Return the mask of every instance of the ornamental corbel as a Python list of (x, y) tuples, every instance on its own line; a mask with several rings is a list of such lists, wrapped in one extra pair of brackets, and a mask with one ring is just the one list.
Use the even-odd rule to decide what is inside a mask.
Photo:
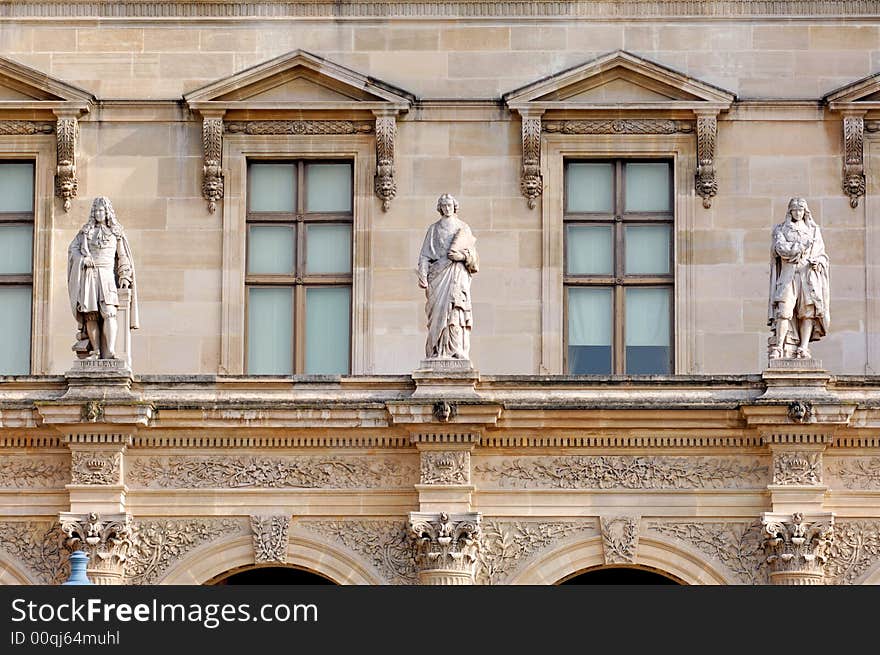
[(382, 209), (387, 212), (390, 206), (391, 200), (397, 195), (397, 189), (394, 177), (394, 145), (396, 133), (396, 110), (374, 110), (375, 120), (376, 154), (377, 167), (374, 179), (374, 187), (376, 196), (382, 201)]
[(79, 132), (78, 118), (81, 112), (79, 109), (69, 110), (55, 110), (56, 120), (56, 144), (57, 150), (55, 184), (55, 195), (63, 201), (64, 212), (69, 212), (73, 199), (77, 194), (76, 149)]
[(864, 133), (865, 129), (864, 112), (843, 112), (843, 127), (845, 156), (844, 160), (843, 181), (843, 190), (849, 196), (851, 208), (855, 209), (859, 203), (859, 198), (866, 194), (866, 182), (864, 164)]
[(202, 191), (204, 197), (208, 202), (208, 209), (210, 213), (214, 213), (216, 209), (216, 203), (222, 199), (224, 194), (224, 183), (222, 167), (222, 158), (223, 110), (201, 110), (203, 121), (202, 128), (204, 157)]
[(543, 180), (541, 172), (541, 133), (542, 129), (541, 122), (542, 110), (520, 109), (519, 112), (522, 118), (522, 166), (520, 183), (522, 195), (527, 199), (529, 208), (533, 209), (543, 190)]
[(703, 207), (707, 209), (711, 207), (712, 199), (717, 193), (717, 184), (715, 164), (717, 133), (717, 113), (696, 112), (697, 150), (697, 165), (695, 177), (695, 188), (696, 194), (702, 197)]

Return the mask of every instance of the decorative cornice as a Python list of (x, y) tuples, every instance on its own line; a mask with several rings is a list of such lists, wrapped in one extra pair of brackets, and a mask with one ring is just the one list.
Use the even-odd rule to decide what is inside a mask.
[(591, 119), (587, 120), (563, 120), (545, 121), (542, 126), (543, 131), (549, 133), (574, 134), (584, 135), (593, 134), (659, 134), (692, 133), (694, 129), (694, 123), (687, 121), (680, 121), (668, 119)]
[(35, 488), (63, 488), (70, 478), (70, 465), (66, 458), (62, 459), (55, 457), (50, 458), (46, 456), (33, 457), (27, 456), (0, 456), (0, 488), (12, 489)]
[(607, 565), (634, 563), (638, 541), (639, 526), (640, 518), (633, 516), (619, 516), (617, 517), (600, 517), (600, 526), (603, 542), (605, 561)]
[(36, 135), (41, 134), (46, 135), (51, 134), (55, 131), (55, 127), (52, 123), (44, 122), (21, 120), (2, 120), (0, 123), (0, 135)]
[(228, 519), (195, 518), (189, 519), (139, 520), (132, 523), (131, 546), (126, 564), (127, 584), (152, 584), (159, 581), (164, 572), (194, 548), (228, 535), (242, 534), (246, 529), (240, 519)]
[(291, 517), (287, 515), (272, 515), (270, 516), (250, 516), (250, 523), (253, 536), (253, 544), (256, 563), (265, 563), (269, 562), (286, 563), (289, 538), (288, 538)]
[(774, 2), (763, 0), (711, 0), (703, 2), (688, 0), (574, 0), (567, 2), (544, 2), (540, 0), (516, 0), (501, 2), (474, 0), (432, 1), (364, 0), (342, 3), (325, 0), (271, 0), (261, 1), (221, 0), (178, 0), (174, 2), (156, 2), (145, 0), (99, 0), (72, 2), (56, 0), (3, 0), (0, 4), (0, 18), (214, 18), (242, 19), (253, 18), (401, 18), (553, 18), (636, 19), (680, 18), (712, 19), (778, 17), (819, 17), (823, 18), (874, 17), (880, 12), (880, 3), (876, 0), (782, 0)]
[(409, 435), (369, 435), (359, 434), (348, 436), (329, 435), (257, 436), (187, 434), (151, 434), (147, 433), (134, 436), (132, 444), (134, 448), (213, 448), (226, 450), (230, 448), (304, 448), (309, 449), (324, 448), (347, 449), (379, 448), (384, 449), (410, 449), (411, 445)]
[(710, 522), (690, 521), (676, 522), (668, 521), (660, 522), (650, 522), (646, 527), (646, 532), (652, 532), (667, 537), (671, 537), (693, 546), (701, 552), (721, 562), (743, 584), (766, 584), (765, 556), (763, 552), (763, 532), (762, 525), (758, 520), (750, 524), (734, 522)]
[(403, 521), (369, 520), (343, 520), (335, 521), (305, 520), (297, 523), (298, 526), (341, 544), (373, 565), (379, 574), (389, 584), (416, 584), (418, 575), (408, 535), (408, 525)]
[(513, 459), (493, 460), (473, 466), (476, 480), (495, 483), (499, 488), (600, 489), (724, 489), (761, 488), (770, 481), (769, 467), (757, 458), (713, 457), (619, 456), (559, 456), (555, 457), (524, 456)]
[(366, 134), (373, 131), (373, 123), (366, 121), (340, 120), (255, 120), (246, 122), (234, 121), (225, 123), (225, 132), (229, 134), (270, 135), (307, 135)]
[(713, 436), (691, 435), (575, 435), (569, 436), (547, 435), (490, 435), (483, 435), (480, 445), (482, 449), (495, 448), (536, 448), (559, 447), (586, 448), (750, 448), (762, 447), (763, 443), (760, 436), (727, 435)]
[(562, 540), (575, 535), (587, 538), (595, 536), (597, 532), (596, 522), (594, 518), (577, 521), (524, 521), (482, 520), (483, 544), (479, 557), (479, 564), (476, 574), (476, 583), (481, 584), (501, 584), (537, 552), (557, 545)]
[(297, 488), (325, 488), (352, 489), (405, 487), (414, 483), (418, 476), (414, 459), (380, 459), (369, 457), (341, 457), (328, 456), (300, 456), (278, 457), (256, 456), (225, 456), (131, 457), (127, 467), (127, 483), (134, 488)]

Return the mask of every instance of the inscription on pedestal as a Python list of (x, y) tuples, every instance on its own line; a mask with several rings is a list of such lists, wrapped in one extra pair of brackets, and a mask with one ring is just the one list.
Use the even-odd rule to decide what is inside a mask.
[(792, 358), (782, 358), (769, 360), (769, 370), (824, 370), (822, 360), (811, 358), (802, 358), (798, 359)]
[(465, 372), (473, 370), (470, 359), (447, 359), (433, 358), (421, 360), (420, 365), (420, 369), (433, 371), (454, 372)]

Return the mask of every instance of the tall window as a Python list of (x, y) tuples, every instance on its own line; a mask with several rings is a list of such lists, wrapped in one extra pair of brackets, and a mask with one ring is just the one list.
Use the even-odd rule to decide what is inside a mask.
[(672, 323), (673, 273), (672, 261), (673, 209), (672, 168), (670, 162), (657, 160), (641, 161), (585, 161), (567, 160), (565, 164), (565, 208), (564, 212), (566, 325), (566, 370), (572, 374), (664, 374), (672, 371), (671, 327)]
[(353, 192), (351, 162), (309, 160), (280, 162), (253, 160), (248, 165), (247, 260), (246, 269), (247, 315), (247, 342), (246, 369), (249, 374), (347, 374), (350, 369)]
[(30, 161), (0, 161), (0, 345), (0, 375), (30, 374), (33, 268), (34, 207), (34, 163)]

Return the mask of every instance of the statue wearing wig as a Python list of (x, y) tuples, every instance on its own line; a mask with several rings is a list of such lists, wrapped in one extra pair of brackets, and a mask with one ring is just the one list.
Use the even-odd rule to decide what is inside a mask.
[(775, 226), (772, 233), (768, 322), (773, 332), (769, 341), (769, 358), (811, 358), (809, 343), (825, 336), (830, 326), (830, 297), (829, 262), (821, 232), (803, 198), (792, 198), (789, 203), (785, 221)]
[(68, 251), (68, 289), (72, 312), (77, 322), (78, 335), (73, 348), (79, 358), (104, 359), (116, 359), (118, 289), (131, 289), (131, 302), (129, 316), (129, 328), (138, 329), (138, 318), (135, 271), (131, 248), (108, 197), (98, 196), (93, 202), (88, 220), (70, 244)]

